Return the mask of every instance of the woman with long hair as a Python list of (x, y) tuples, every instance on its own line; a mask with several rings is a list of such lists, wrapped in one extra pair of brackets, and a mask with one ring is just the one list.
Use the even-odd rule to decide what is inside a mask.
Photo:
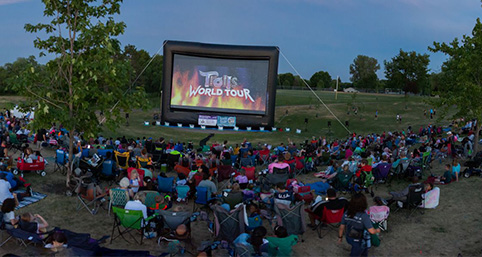
[(352, 198), (348, 206), (348, 209), (343, 216), (339, 230), (339, 243), (341, 243), (344, 235), (346, 236), (346, 240), (352, 247), (350, 257), (357, 256), (367, 256), (370, 245), (370, 234), (380, 233), (380, 229), (374, 229), (371, 221), (369, 215), (365, 212), (368, 206), (366, 196), (361, 193), (356, 193)]

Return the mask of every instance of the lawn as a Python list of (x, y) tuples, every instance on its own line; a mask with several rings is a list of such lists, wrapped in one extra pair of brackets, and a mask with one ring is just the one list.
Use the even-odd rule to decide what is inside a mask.
[[(116, 137), (124, 135), (135, 138), (143, 136), (157, 138), (161, 136), (171, 140), (184, 142), (190, 140), (197, 142), (210, 133), (218, 134), (212, 140), (222, 141), (239, 142), (246, 138), (253, 142), (267, 142), (273, 144), (285, 143), (288, 137), (296, 142), (301, 142), (312, 136), (326, 136), (331, 139), (347, 137), (348, 133), (310, 91), (292, 90), (278, 90), (276, 97), (275, 126), (283, 129), (283, 131), (271, 132), (243, 132), (191, 129), (179, 129), (171, 127), (155, 126), (144, 126), (144, 121), (152, 121), (153, 114), (160, 111), (158, 96), (149, 97), (151, 109), (147, 111), (137, 110), (130, 113), (130, 126), (122, 126), (114, 131), (103, 130), (104, 136)], [(371, 133), (381, 133), (385, 131), (405, 130), (410, 126), (417, 131), (420, 126), (425, 126), (429, 123), (436, 123), (435, 119), (431, 120), (422, 114), (431, 107), (426, 103), (427, 97), (415, 96), (405, 97), (401, 95), (367, 94), (357, 94), (355, 98), (353, 94), (339, 93), (336, 100), (334, 92), (316, 91), (319, 96), (344, 125), (347, 120), (350, 133), (364, 134)], [(396, 114), (402, 115), (402, 122), (396, 123)], [(356, 116), (353, 111), (352, 106), (356, 106), (358, 110)], [(375, 113), (378, 109), (378, 119), (375, 119)], [(291, 128), (290, 132), (284, 131), (285, 128)], [(301, 133), (297, 134), (295, 129), (300, 129)], [(446, 124), (445, 120), (436, 124)], [(305, 119), (308, 119), (308, 124), (304, 124)], [(327, 126), (329, 120), (332, 127)]]

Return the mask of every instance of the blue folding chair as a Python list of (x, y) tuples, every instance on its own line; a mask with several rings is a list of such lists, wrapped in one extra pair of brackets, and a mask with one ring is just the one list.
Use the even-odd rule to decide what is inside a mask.
[[(193, 212), (194, 212), (199, 209), (204, 208), (202, 207), (209, 209), (208, 203), (213, 199), (215, 199), (210, 197), (208, 188), (206, 187), (198, 187), (200, 186), (196, 187), (196, 191), (195, 200), (193, 206)], [(200, 208), (196, 208), (198, 204), (202, 206)]]
[(233, 165), (236, 163), (236, 162), (238, 155), (231, 155), (232, 166)]
[(87, 149), (82, 149), (82, 153), (81, 158), (85, 158), (89, 157), (89, 150), (91, 149), (85, 148)]
[(66, 165), (68, 162), (67, 154), (64, 150), (60, 149), (58, 149), (56, 150), (56, 154), (55, 163), (54, 172), (59, 171), (64, 175), (66, 174), (67, 169)]
[(174, 177), (166, 177), (158, 176), (158, 191), (165, 193), (172, 193), (174, 190), (175, 189), (173, 185), (174, 179)]
[(106, 153), (109, 152), (111, 152), (111, 156), (114, 156), (113, 151), (113, 149), (98, 149), (97, 152), (98, 155), (104, 157), (106, 157)]

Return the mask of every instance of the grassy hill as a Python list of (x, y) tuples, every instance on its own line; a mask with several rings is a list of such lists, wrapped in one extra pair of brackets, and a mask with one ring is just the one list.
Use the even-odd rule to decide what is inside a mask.
[[(238, 142), (247, 137), (252, 143), (265, 142), (277, 144), (287, 141), (287, 138), (300, 142), (312, 136), (326, 136), (330, 138), (344, 138), (348, 133), (310, 91), (292, 90), (277, 90), (275, 123), (278, 128), (291, 128), (291, 132), (222, 132), (215, 130), (183, 129), (149, 126), (143, 126), (144, 121), (152, 121), (152, 115), (160, 110), (158, 97), (154, 96), (150, 99), (152, 109), (148, 111), (135, 111), (130, 114), (130, 126), (122, 126), (115, 131), (103, 131), (104, 136), (114, 136), (125, 135), (131, 137), (163, 137), (177, 141), (198, 141), (211, 132), (218, 135), (212, 140)], [(422, 114), (431, 107), (425, 103), (426, 97), (414, 96), (374, 94), (355, 94), (339, 93), (336, 100), (333, 92), (316, 91), (316, 93), (339, 119), (344, 124), (348, 120), (350, 132), (361, 134), (372, 133), (381, 133), (385, 131), (406, 130), (409, 125), (416, 130), (422, 125), (436, 122), (435, 118), (431, 120)], [(402, 115), (402, 123), (396, 123), (396, 114)], [(358, 108), (357, 116), (353, 111), (353, 106)], [(295, 133), (296, 129), (302, 129), (302, 134)], [(378, 119), (374, 119), (376, 110), (378, 110)], [(308, 125), (304, 123), (305, 117), (309, 120)], [(327, 125), (329, 120), (332, 125), (330, 129)]]

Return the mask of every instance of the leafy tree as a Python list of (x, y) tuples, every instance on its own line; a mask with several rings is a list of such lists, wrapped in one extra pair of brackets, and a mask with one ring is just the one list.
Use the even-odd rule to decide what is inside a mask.
[(19, 58), (14, 62), (5, 64), (4, 67), (0, 67), (0, 93), (7, 94), (11, 94), (15, 93), (15, 86), (16, 82), (27, 68), (31, 67), (35, 68), (39, 72), (44, 72), (44, 67), (36, 62), (34, 55), (27, 58)]
[(283, 73), (278, 75), (278, 84), (284, 86), (293, 86), (294, 84), (295, 77), (294, 76), (292, 73)]
[(152, 57), (154, 58), (150, 64), (146, 69), (145, 74), (146, 77), (147, 75), (147, 80), (145, 85), (145, 89), (147, 92), (160, 94), (161, 89), (163, 62), (163, 56), (161, 55), (156, 55)]
[[(114, 16), (120, 14), (120, 4), (123, 0), (106, 0), (102, 1), (90, 0), (42, 0), (45, 7), (43, 15), (51, 19), (50, 23), (26, 24), (25, 28), (27, 32), (40, 34), (34, 42), (34, 46), (42, 51), (40, 55), (44, 55), (43, 51), (55, 54), (57, 57), (46, 64), (46, 76), (39, 72), (32, 66), (24, 72), (19, 81), (19, 91), (27, 96), (28, 104), (36, 107), (36, 118), (33, 124), (33, 128), (49, 127), (52, 122), (63, 125), (70, 133), (71, 139), (76, 131), (84, 132), (86, 136), (91, 136), (100, 131), (100, 126), (105, 124), (108, 128), (113, 129), (119, 125), (124, 119), (121, 110), (128, 111), (132, 108), (142, 107), (145, 101), (145, 95), (141, 88), (130, 89), (128, 76), (131, 68), (128, 62), (123, 60), (119, 41), (115, 38), (124, 32), (126, 25), (122, 22), (114, 22)], [(72, 160), (74, 147), (73, 140), (69, 140), (69, 156)], [(72, 171), (68, 170), (67, 184)], [(47, 38), (42, 40), (41, 37), (46, 34)]]
[(160, 88), (162, 77), (162, 73), (163, 57), (160, 55), (156, 55), (151, 57), (147, 51), (143, 50), (137, 50), (135, 46), (131, 45), (126, 45), (122, 57), (129, 61), (130, 65), (132, 66), (132, 70), (129, 75), (129, 80), (131, 84), (135, 83), (135, 85), (142, 86), (146, 92), (153, 93), (160, 93)]
[[(336, 88), (337, 80), (337, 79), (333, 79), (331, 82), (331, 86), (332, 88)], [(338, 90), (341, 90), (342, 86), (342, 82), (340, 78), (338, 77)]]
[(309, 81), (311, 81), (309, 83), (311, 87), (322, 88), (327, 88), (331, 86), (331, 84), (332, 78), (328, 72), (324, 71), (318, 71), (312, 75)]
[(477, 153), (479, 138), (479, 134), (481, 126), (479, 125), (482, 120), (482, 106), (479, 101), (482, 97), (482, 68), (479, 61), (482, 60), (482, 24), (478, 18), (474, 27), (471, 35), (464, 35), (460, 41), (456, 38), (450, 43), (444, 43), (434, 42), (432, 47), (428, 49), (433, 52), (440, 52), (446, 54), (449, 58), (443, 63), (439, 89), (436, 93), (440, 97), (432, 99), (432, 103), (439, 108), (442, 108), (442, 117), (448, 116), (448, 110), (457, 110), (451, 118), (458, 118), (462, 117), (469, 118), (476, 118), (478, 122), (475, 135), (474, 146), (474, 152)]
[(146, 64), (150, 61), (150, 56), (148, 52), (144, 50), (137, 50), (135, 46), (130, 44), (125, 46), (122, 55), (122, 57), (130, 63), (132, 69), (129, 73), (129, 84), (136, 82), (136, 85), (144, 86), (144, 89), (148, 79), (145, 73), (146, 72), (142, 73)]
[(363, 55), (358, 55), (350, 66), (350, 75), (351, 73), (350, 81), (352, 81), (355, 87), (368, 89), (369, 88), (375, 88), (377, 84), (378, 78), (376, 73), (380, 68), (378, 61), (374, 58)]
[(428, 94), (428, 65), (430, 61), (428, 54), (418, 54), (414, 51), (410, 52), (405, 52), (401, 48), (399, 54), (391, 59), (391, 61), (384, 61), (385, 69), (385, 75), (387, 79), (387, 85), (392, 88), (397, 88), (402, 89), (406, 92), (419, 93), (421, 90), (422, 94)]
[(437, 92), (441, 90), (441, 85), (443, 77), (444, 74), (441, 72), (439, 73), (433, 73), (429, 74), (429, 81), (430, 87), (429, 85), (430, 91), (430, 93), (435, 92)]

